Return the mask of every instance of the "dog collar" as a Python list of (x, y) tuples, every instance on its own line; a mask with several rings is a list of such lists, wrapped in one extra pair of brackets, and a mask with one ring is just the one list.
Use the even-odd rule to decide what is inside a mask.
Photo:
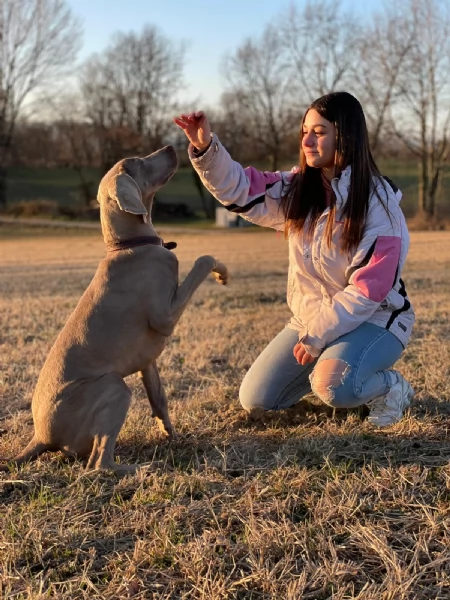
[(107, 244), (107, 252), (113, 252), (128, 249), (139, 246), (148, 245), (156, 245), (165, 247), (167, 249), (171, 250), (177, 247), (177, 244), (174, 242), (170, 242), (164, 243), (163, 239), (158, 236), (141, 236), (113, 243)]

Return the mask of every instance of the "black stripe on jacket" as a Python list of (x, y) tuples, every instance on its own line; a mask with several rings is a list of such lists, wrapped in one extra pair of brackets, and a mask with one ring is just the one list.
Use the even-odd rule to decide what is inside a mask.
[(265, 199), (265, 193), (274, 185), (280, 181), (276, 181), (266, 185), (264, 194), (253, 199), (247, 204), (243, 206), (240, 206), (236, 204), (232, 204), (224, 207), (229, 211), (234, 213), (239, 214), (245, 213), (249, 211), (258, 204), (264, 203)]
[(352, 275), (358, 270), (363, 267), (367, 266), (372, 256), (375, 249), (376, 243), (378, 238), (377, 238), (370, 247), (367, 252), (362, 261), (357, 265), (349, 269), (346, 279), (346, 287), (349, 283), (349, 281)]
[(225, 207), (228, 211), (239, 214), (245, 213), (249, 211), (258, 204), (264, 203), (265, 199), (265, 194), (256, 198), (255, 198), (250, 202), (246, 205), (240, 206), (236, 204), (232, 204)]
[(410, 308), (411, 304), (407, 298), (407, 295), (405, 285), (401, 277), (399, 281), (401, 286), (398, 293), (404, 297), (404, 303), (402, 308), (393, 311), (386, 325), (386, 329), (389, 329), (395, 320), (401, 313), (406, 311)]
[(399, 189), (394, 183), (391, 179), (386, 176), (383, 176), (383, 178), (390, 186), (396, 195)]

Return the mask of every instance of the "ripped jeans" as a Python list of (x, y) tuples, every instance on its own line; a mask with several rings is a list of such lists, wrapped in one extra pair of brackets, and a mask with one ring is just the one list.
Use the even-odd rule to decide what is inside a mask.
[(392, 376), (388, 371), (399, 358), (403, 350), (403, 346), (396, 336), (382, 327), (369, 323), (363, 323), (353, 331), (339, 338), (326, 347), (320, 357), (311, 364), (303, 366), (298, 363), (293, 355), (293, 349), (298, 340), (298, 332), (288, 328), (283, 329), (262, 352), (248, 371), (241, 385), (240, 392), (240, 400), (243, 407), (247, 410), (258, 407), (268, 410), (275, 410), (287, 408), (297, 403), (303, 396), (312, 391), (325, 403), (335, 408), (349, 408), (359, 406), (386, 393), (392, 385)]

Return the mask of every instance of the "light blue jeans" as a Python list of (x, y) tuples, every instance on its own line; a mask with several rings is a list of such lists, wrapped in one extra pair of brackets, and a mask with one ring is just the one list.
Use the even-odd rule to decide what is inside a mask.
[(324, 402), (332, 407), (347, 408), (356, 407), (384, 394), (389, 390), (392, 384), (392, 374), (388, 371), (399, 358), (403, 350), (403, 346), (396, 336), (382, 327), (369, 323), (364, 323), (356, 329), (331, 343), (314, 363), (304, 366), (298, 363), (293, 354), (293, 349), (298, 340), (298, 332), (288, 328), (283, 329), (262, 352), (248, 371), (241, 385), (240, 392), (240, 400), (243, 407), (247, 410), (258, 407), (268, 410), (275, 410), (287, 408), (297, 403), (303, 396), (312, 391)]

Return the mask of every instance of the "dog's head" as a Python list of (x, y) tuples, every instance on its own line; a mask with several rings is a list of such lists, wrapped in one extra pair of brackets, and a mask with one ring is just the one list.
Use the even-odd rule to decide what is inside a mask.
[(125, 158), (112, 167), (102, 180), (99, 187), (98, 198), (103, 215), (113, 212), (117, 213), (117, 207), (122, 211), (131, 215), (142, 215), (144, 222), (149, 222), (152, 202), (155, 192), (165, 184), (170, 179), (177, 169), (178, 163), (176, 152), (172, 146), (167, 146), (144, 158)]

